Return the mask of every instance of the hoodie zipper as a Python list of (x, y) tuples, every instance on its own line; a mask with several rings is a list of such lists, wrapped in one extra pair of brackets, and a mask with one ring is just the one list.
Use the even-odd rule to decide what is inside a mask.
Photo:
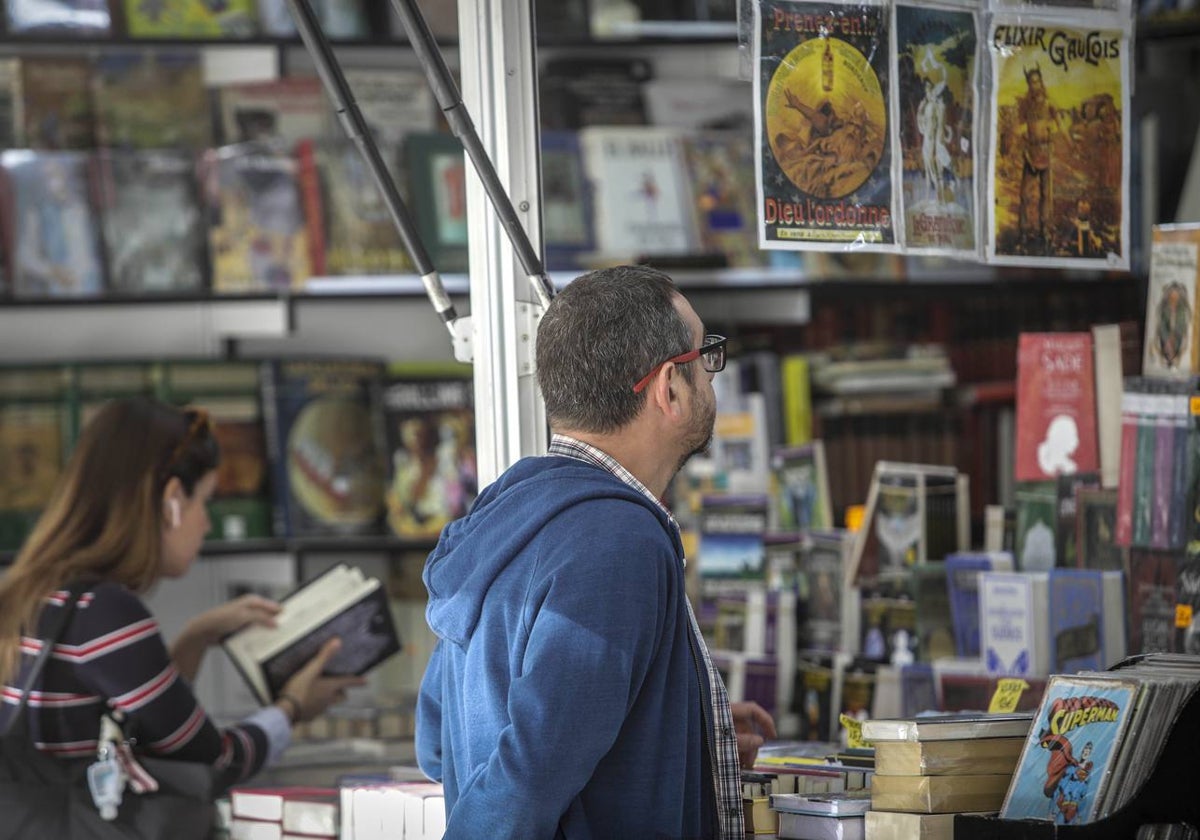
[(704, 678), (702, 667), (697, 647), (692, 619), (689, 611), (689, 618), (687, 632), (690, 649), (698, 681), (698, 690), (701, 702), (700, 707), (702, 722), (702, 755), (708, 765), (708, 784), (711, 785), (712, 793), (714, 828), (717, 837), (723, 837), (724, 833), (721, 820), (719, 800), (716, 783), (716, 764), (709, 741), (709, 712), (703, 690)]

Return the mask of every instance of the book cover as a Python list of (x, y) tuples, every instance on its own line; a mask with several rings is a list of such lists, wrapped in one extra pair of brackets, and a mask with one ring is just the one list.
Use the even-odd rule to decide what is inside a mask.
[(1117, 490), (1106, 488), (1085, 488), (1078, 489), (1076, 499), (1077, 557), (1078, 565), (1084, 568), (1104, 570), (1124, 570), (1124, 550), (1116, 544), (1115, 534), (1116, 528)]
[(699, 247), (703, 252), (719, 255), (732, 267), (753, 267), (764, 263), (757, 245), (754, 204), (754, 170), (753, 147), (749, 137), (737, 132), (705, 131), (683, 135), (683, 145), (687, 169), (693, 188), (693, 211), (699, 236)]
[(543, 131), (541, 135), (542, 173), (542, 211), (547, 265), (550, 270), (570, 270), (579, 268), (583, 257), (595, 249), (595, 234), (590, 185), (587, 180), (577, 134), (567, 131)]
[(207, 152), (203, 164), (203, 187), (209, 203), (209, 244), (212, 263), (212, 286), (215, 293), (240, 293), (302, 287), (311, 274), (311, 257), (298, 179), (298, 163), (291, 155), (275, 153), (254, 144), (224, 147)]
[(1150, 377), (1179, 378), (1197, 372), (1200, 353), (1196, 345), (1197, 291), (1200, 280), (1200, 224), (1153, 225), (1144, 336), (1143, 374)]
[(1200, 654), (1200, 553), (1190, 549), (1182, 560), (1176, 558), (1177, 569), (1174, 614), (1175, 640), (1173, 649), (1177, 652), (1191, 654)]
[(327, 676), (362, 675), (399, 650), (399, 641), (388, 605), (386, 591), (377, 579), (367, 577), (358, 569), (340, 564), (281, 600), (281, 609), (274, 628), (252, 625), (226, 637), (221, 644), (264, 705), (276, 698), (288, 679), (307, 663), (331, 637), (341, 638), (342, 647), (321, 672)]
[(893, 141), (889, 127), (895, 117), (890, 104), (891, 73), (889, 16), (885, 7), (876, 5), (844, 6), (830, 3), (764, 0), (756, 17), (755, 137), (760, 163), (758, 182), (760, 247), (844, 250), (853, 242), (856, 250), (896, 250), (896, 192), (892, 177)]
[[(322, 31), (329, 39), (362, 39), (369, 35), (369, 24), (362, 0), (312, 0), (312, 6)], [(298, 33), (286, 0), (258, 0), (258, 14), (262, 34), (272, 37), (285, 38), (295, 38)]]
[(1100, 670), (1107, 666), (1104, 651), (1104, 586), (1101, 572), (1083, 569), (1053, 569), (1049, 577), (1049, 601), (1055, 606), (1050, 610), (1049, 625), (1051, 637), (1051, 668), (1053, 673), (1074, 673), (1081, 670)]
[[(1129, 268), (1129, 65), (1130, 43), (1128, 31), (1100, 23), (1093, 27), (1056, 17), (1014, 12), (997, 13), (991, 18), (986, 37), (991, 64), (991, 84), (988, 191), (987, 259), (997, 263), (1062, 267)], [(1088, 60), (1071, 60), (1068, 55), (1088, 56)]]
[(111, 34), (112, 22), (107, 0), (8, 0), (5, 4), (7, 25), (9, 34), (49, 37), (103, 37)]
[(1057, 557), (1058, 499), (1056, 482), (1052, 481), (1019, 482), (1014, 492), (1016, 512), (1016, 554), (1017, 568), (1022, 571), (1047, 571), (1060, 564)]
[(1044, 676), (1049, 673), (1048, 572), (983, 572), (980, 581), (980, 635), (981, 653), (985, 666), (990, 673), (1009, 676)]
[(978, 44), (976, 16), (971, 10), (898, 4), (894, 5), (898, 95), (896, 121), (899, 133), (898, 157), (902, 160), (901, 198), (906, 246), (910, 252), (956, 253), (970, 258), (977, 252), (976, 159), (978, 149), (975, 92), (977, 88)]
[(404, 539), (435, 540), (445, 525), (467, 513), (478, 492), (475, 444), (473, 385), (469, 366), (451, 365), (421, 368), (410, 365), (394, 365), (388, 372), (380, 394), (388, 468), (386, 499), (387, 523), (392, 533)]
[[(1129, 554), (1128, 595), (1128, 617), (1129, 638), (1128, 653), (1132, 655), (1176, 651), (1176, 591), (1179, 562), (1174, 554), (1146, 549), (1130, 549)], [(1190, 604), (1185, 609), (1185, 615), (1191, 609)]]
[(95, 147), (95, 116), (90, 82), (91, 62), (85, 58), (37, 56), (30, 55), (20, 58), (21, 88), (23, 97), (24, 139), (30, 149), (91, 149)]
[(833, 527), (829, 482), (823, 441), (815, 440), (802, 445), (775, 450), (771, 458), (771, 469), (774, 480), (778, 525), (781, 530), (826, 530)]
[(838, 651), (847, 652), (857, 646), (856, 634), (851, 635), (842, 618), (848, 617), (845, 601), (849, 595), (845, 582), (847, 558), (854, 536), (844, 531), (813, 532), (797, 576), (802, 580), (806, 609), (799, 631), (799, 647), (804, 650), (832, 652)]
[(21, 58), (11, 57), (0, 59), (0, 148), (20, 148), (25, 146), (24, 96), (22, 86)]
[(696, 250), (697, 236), (692, 211), (693, 199), (686, 171), (680, 131), (673, 129), (650, 127), (604, 127), (587, 127), (579, 132), (579, 140), (594, 202), (597, 248), (604, 258), (631, 261), (641, 257), (691, 254)]
[(202, 289), (206, 280), (207, 254), (207, 223), (202, 211), (195, 158), (187, 152), (168, 150), (116, 151), (99, 150), (93, 160), (102, 237), (109, 275), (109, 292), (134, 295), (193, 292)]
[(49, 500), (66, 459), (71, 442), (68, 394), (69, 384), (68, 370), (60, 365), (0, 367), (0, 549), (17, 550)]
[(295, 360), (264, 362), (261, 371), (263, 414), (268, 453), (273, 472), (272, 495), (276, 507), (274, 532), (278, 536), (378, 533), (384, 509), (385, 468), (378, 428), (378, 387), (384, 369), (380, 363), (362, 360)]
[[(1131, 546), (1154, 547), (1152, 538), (1158, 491), (1159, 487), (1156, 474), (1159, 424), (1159, 419), (1165, 412), (1167, 402), (1158, 390), (1154, 390), (1139, 397), (1140, 409), (1137, 426), (1132, 507), (1132, 533), (1130, 539)], [(1167, 499), (1163, 499), (1164, 508)]]
[(1077, 495), (1082, 490), (1100, 487), (1100, 474), (1096, 472), (1079, 472), (1069, 475), (1058, 475), (1056, 482), (1057, 510), (1057, 521), (1055, 527), (1055, 565), (1062, 567), (1074, 567), (1079, 565), (1077, 549)]
[(938, 658), (955, 655), (956, 649), (946, 567), (943, 561), (928, 563), (914, 569), (913, 583), (918, 645), (918, 659), (922, 662), (931, 662)]
[(794, 681), (792, 708), (799, 720), (799, 738), (803, 741), (829, 742), (834, 739), (832, 710), (837, 704), (835, 684), (837, 678), (836, 665), (833, 657), (813, 657), (803, 656), (797, 659)]
[(767, 527), (768, 498), (764, 495), (749, 494), (745, 495), (705, 495), (701, 501), (699, 556), (700, 575), (705, 579), (737, 579), (760, 580), (765, 577), (765, 558), (764, 537)]
[[(340, 275), (385, 275), (412, 272), (413, 266), (389, 211), (357, 147), (349, 141), (314, 143), (304, 141), (299, 148), (301, 189), (304, 199), (310, 243), (324, 242), (324, 249), (314, 249), (314, 269), (317, 274)], [(317, 262), (318, 255), (324, 264)]]
[(290, 76), (272, 80), (229, 84), (219, 88), (218, 98), (222, 136), (226, 144), (253, 142), (275, 142), (288, 149), (301, 140), (322, 138), (329, 134), (332, 127), (333, 114), (322, 84), (317, 76)]
[[(401, 174), (406, 170), (403, 159), (403, 140), (411, 133), (437, 131), (439, 111), (433, 94), (423, 73), (416, 69), (404, 68), (372, 68), (346, 67), (344, 74), (355, 100), (395, 179), (402, 190), (407, 187)], [(331, 134), (342, 140), (343, 134), (341, 128), (331, 129)]]
[(644, 125), (647, 121), (642, 85), (652, 77), (653, 65), (645, 58), (577, 57), (564, 57), (547, 60), (542, 76), (540, 116), (543, 130), (577, 130), (589, 125), (612, 126)]
[(253, 362), (181, 360), (160, 363), (155, 372), (159, 399), (174, 405), (198, 405), (208, 409), (214, 424), (214, 433), (220, 449), (216, 491), (208, 504), (213, 527), (206, 539), (220, 541), (270, 537), (272, 532), (272, 515), (268, 484), (269, 468), (260, 402), (259, 365)]
[(3, 210), (7, 235), (10, 286), (15, 296), (28, 298), (93, 297), (101, 294), (104, 284), (103, 263), (99, 239), (99, 231), (90, 188), (87, 155), (81, 152), (37, 152), (25, 150), (8, 150), (0, 154), (7, 201)]
[(95, 130), (97, 143), (102, 147), (129, 149), (186, 148), (196, 150), (211, 146), (213, 141), (210, 102), (199, 51), (131, 51), (105, 52), (95, 58), (93, 65), (92, 89), (96, 122)]
[(466, 170), (465, 153), (458, 139), (449, 134), (423, 132), (410, 134), (404, 141), (405, 156), (408, 164), (412, 204), (422, 239), (436, 266), (444, 272), (464, 272), (468, 268), (466, 198)]
[(1013, 571), (1012, 555), (1005, 552), (970, 552), (947, 555), (944, 566), (954, 637), (955, 653), (961, 657), (971, 657), (980, 655), (979, 594), (979, 575), (985, 571)]
[(218, 3), (212, 3), (205, 0), (181, 0), (147, 3), (142, 0), (124, 0), (124, 11), (127, 34), (133, 38), (220, 38), (241, 39), (255, 36), (259, 32), (255, 0), (228, 0)]
[(1137, 683), (1129, 680), (1083, 677), (1053, 676), (1050, 680), (1033, 723), (1001, 812), (1001, 819), (1032, 819), (1048, 821), (1061, 825), (1086, 824), (1092, 820), (1095, 803), (1102, 797), (1132, 712), (1138, 689)]
[(1092, 337), (1090, 332), (1072, 333), (1022, 333), (1019, 338), (1016, 408), (1017, 439), (1015, 476), (1018, 481), (1033, 481), (1050, 479), (1062, 474), (1097, 471), (1099, 467), (1095, 421), (1095, 383), (1093, 367)]

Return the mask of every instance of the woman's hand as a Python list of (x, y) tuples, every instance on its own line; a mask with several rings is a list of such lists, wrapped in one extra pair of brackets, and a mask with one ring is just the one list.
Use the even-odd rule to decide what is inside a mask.
[(321, 673), (329, 660), (341, 649), (341, 639), (331, 638), (304, 667), (290, 678), (279, 693), (279, 698), (293, 706), (292, 715), (293, 722), (304, 722), (318, 716), (330, 706), (346, 700), (346, 689), (366, 684), (365, 678), (354, 676), (324, 677)]
[(189, 621), (171, 647), (171, 657), (178, 671), (189, 681), (194, 681), (207, 648), (217, 644), (227, 635), (250, 624), (258, 624), (270, 627), (275, 626), (275, 617), (281, 610), (280, 604), (258, 595), (247, 594), (204, 612)]
[(755, 702), (731, 702), (731, 711), (738, 742), (739, 761), (742, 769), (752, 769), (759, 749), (765, 740), (777, 738), (774, 721), (768, 712)]

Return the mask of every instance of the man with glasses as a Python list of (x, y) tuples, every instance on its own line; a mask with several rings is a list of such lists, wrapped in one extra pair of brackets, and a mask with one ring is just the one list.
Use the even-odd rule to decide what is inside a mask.
[(773, 720), (756, 703), (730, 704), (699, 632), (684, 590), (684, 557), (677, 524), (660, 500), (682, 464), (711, 441), (715, 416), (713, 377), (725, 364), (725, 338), (706, 334), (699, 317), (665, 274), (649, 268), (628, 266), (595, 271), (578, 278), (553, 300), (538, 328), (538, 376), (553, 436), (548, 455), (520, 460), (483, 491), (469, 515), (447, 526), (423, 573), (430, 598), (426, 619), (440, 639), (423, 679), (417, 711), (416, 757), (425, 773), (444, 782), (449, 838), (728, 838), (744, 836), (739, 766), (750, 766), (763, 737), (775, 737)]

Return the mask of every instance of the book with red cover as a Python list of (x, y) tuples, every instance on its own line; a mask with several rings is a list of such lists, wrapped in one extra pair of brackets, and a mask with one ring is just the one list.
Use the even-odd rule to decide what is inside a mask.
[(1058, 475), (1099, 470), (1098, 458), (1092, 337), (1089, 331), (1070, 333), (1022, 333), (1019, 338), (1016, 406), (1016, 481), (1032, 481), (1050, 479)]

